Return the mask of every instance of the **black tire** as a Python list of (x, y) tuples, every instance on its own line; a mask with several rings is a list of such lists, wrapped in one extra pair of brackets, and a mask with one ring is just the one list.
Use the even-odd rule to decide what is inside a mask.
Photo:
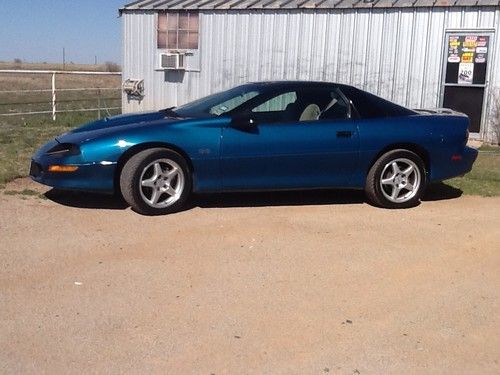
[[(154, 148), (139, 152), (131, 157), (125, 164), (120, 175), (120, 190), (124, 199), (132, 208), (136, 212), (145, 215), (162, 215), (176, 212), (182, 209), (191, 192), (192, 186), (192, 178), (190, 169), (185, 159), (175, 151), (163, 148)], [(181, 176), (183, 180), (182, 185), (175, 195), (175, 199), (171, 203), (161, 207), (156, 207), (147, 202), (147, 195), (149, 188), (153, 195), (155, 188), (158, 195), (168, 201), (169, 195), (165, 192), (160, 192), (158, 187), (142, 186), (142, 179), (149, 172), (151, 168), (155, 168), (157, 162), (175, 165), (179, 169), (179, 173), (175, 182), (179, 183)], [(150, 178), (143, 182), (153, 181), (154, 175)], [(166, 184), (165, 177), (161, 177), (165, 181), (158, 181)], [(167, 185), (170, 186), (170, 180)]]
[[(381, 156), (372, 166), (367, 176), (365, 190), (368, 201), (375, 206), (386, 208), (410, 208), (418, 205), (426, 187), (427, 182), (425, 165), (422, 159), (416, 153), (403, 149), (398, 149), (389, 151)], [(419, 172), (405, 173), (401, 169), (399, 174), (394, 170), (393, 163), (396, 162), (396, 170), (401, 167), (413, 165)], [(407, 186), (414, 187), (411, 191), (407, 189)], [(401, 198), (398, 202), (399, 198), (397, 194), (401, 194)], [(394, 188), (396, 196), (393, 198)], [(418, 177), (418, 187), (417, 184), (417, 175)], [(404, 185), (404, 187), (400, 189)]]

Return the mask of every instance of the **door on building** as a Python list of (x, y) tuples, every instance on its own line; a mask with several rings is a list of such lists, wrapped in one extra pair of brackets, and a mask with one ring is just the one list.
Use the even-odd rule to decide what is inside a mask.
[(448, 31), (446, 35), (446, 50), (443, 77), (442, 106), (467, 114), (470, 119), (469, 132), (474, 133), (481, 133), (483, 113), (486, 103), (485, 93), (488, 83), (488, 61), (491, 54), (492, 32), (471, 31)]

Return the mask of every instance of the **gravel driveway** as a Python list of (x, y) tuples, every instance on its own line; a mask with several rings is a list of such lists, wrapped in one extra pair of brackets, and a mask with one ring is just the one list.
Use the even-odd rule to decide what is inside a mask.
[[(454, 197), (450, 194), (427, 200), (417, 208), (406, 210), (382, 210), (363, 203), (362, 193), (324, 192), (234, 195), (197, 198), (193, 208), (178, 214), (162, 217), (140, 217), (117, 202), (91, 196), (51, 194), (48, 200), (20, 195), (11, 196), (0, 192), (0, 373), (48, 373), (281, 374), (359, 374), (500, 373), (500, 198)], [(18, 180), (5, 189), (40, 189), (27, 180)]]

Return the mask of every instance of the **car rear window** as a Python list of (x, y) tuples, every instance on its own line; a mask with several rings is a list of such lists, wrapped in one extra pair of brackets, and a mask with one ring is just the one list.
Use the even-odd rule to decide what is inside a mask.
[(393, 117), (414, 115), (416, 112), (402, 106), (396, 104), (372, 94), (360, 90), (350, 86), (342, 86), (341, 90), (352, 102), (355, 108), (358, 112), (361, 118), (374, 118)]

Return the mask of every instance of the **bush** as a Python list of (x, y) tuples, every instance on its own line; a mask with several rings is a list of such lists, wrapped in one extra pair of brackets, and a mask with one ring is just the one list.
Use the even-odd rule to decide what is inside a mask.
[(19, 58), (15, 58), (14, 61), (15, 64), (22, 64), (22, 60)]
[(121, 67), (119, 64), (112, 62), (106, 62), (105, 65), (105, 70), (109, 72), (119, 72), (121, 71)]

